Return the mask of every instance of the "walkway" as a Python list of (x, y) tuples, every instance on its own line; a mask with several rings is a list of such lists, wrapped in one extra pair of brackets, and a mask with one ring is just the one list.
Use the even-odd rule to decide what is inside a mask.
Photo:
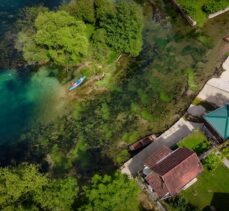
[(229, 169), (229, 160), (228, 159), (224, 159), (223, 162), (225, 166)]
[[(183, 117), (177, 122), (169, 129), (156, 139), (157, 140), (148, 146), (132, 158), (125, 163), (121, 168), (121, 172), (126, 174), (130, 176), (136, 176), (137, 172), (143, 169), (144, 164), (144, 160), (156, 149), (163, 145), (170, 147), (174, 146), (177, 143), (182, 139), (188, 135), (192, 133), (193, 130), (197, 129), (202, 127), (202, 124), (194, 123), (186, 121)], [(223, 67), (225, 70), (219, 78), (214, 78), (209, 80), (201, 91), (197, 97), (203, 100), (205, 100), (215, 104), (221, 106), (229, 102), (229, 56), (225, 62), (224, 61)]]
[(192, 123), (188, 121), (187, 121), (183, 118), (182, 118), (177, 122), (168, 130), (158, 137), (156, 141), (151, 144), (136, 155), (125, 163), (121, 168), (121, 172), (126, 174), (130, 176), (134, 176), (136, 175), (138, 171), (142, 170), (144, 165), (144, 161), (152, 152), (153, 151), (163, 145), (170, 147), (174, 146), (175, 144), (188, 135), (192, 133), (192, 131), (202, 126), (202, 124)]
[(225, 62), (224, 61), (223, 67), (225, 71), (223, 72), (219, 78), (213, 78), (208, 81), (197, 97), (201, 99), (215, 104), (219, 106), (223, 106), (224, 104), (229, 102), (229, 56)]

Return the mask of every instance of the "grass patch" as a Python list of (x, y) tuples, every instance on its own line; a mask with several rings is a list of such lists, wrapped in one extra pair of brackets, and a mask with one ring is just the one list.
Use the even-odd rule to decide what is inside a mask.
[(208, 17), (208, 15), (224, 9), (229, 6), (229, 4), (228, 0), (177, 0), (178, 4), (181, 6), (185, 13), (192, 17), (197, 23), (199, 26), (203, 26), (203, 25), (206, 21)]
[(206, 47), (210, 49), (214, 47), (213, 45), (213, 41), (209, 36), (205, 35), (201, 34), (203, 35), (199, 35), (197, 38), (198, 41), (200, 42)]
[(208, 210), (209, 206), (212, 205), (217, 209), (215, 210), (227, 210), (228, 206), (229, 206), (227, 196), (228, 198), (229, 190), (229, 169), (228, 169), (221, 164), (222, 165), (219, 165), (215, 171), (208, 171), (206, 168), (204, 171), (198, 178), (198, 181), (192, 186), (180, 194), (192, 204), (196, 206), (201, 210), (205, 208)]
[(209, 143), (206, 136), (200, 131), (195, 131), (190, 135), (188, 136), (178, 143), (178, 146), (181, 147), (185, 147), (190, 149), (194, 151), (199, 155), (203, 153), (205, 151), (209, 149), (211, 145)]
[(197, 86), (195, 82), (195, 79), (193, 71), (191, 68), (188, 68), (186, 71), (188, 79), (188, 85), (191, 90), (195, 92), (197, 90)]

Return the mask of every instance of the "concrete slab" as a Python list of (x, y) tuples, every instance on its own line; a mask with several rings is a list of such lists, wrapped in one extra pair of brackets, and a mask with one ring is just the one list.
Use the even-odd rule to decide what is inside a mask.
[(229, 56), (225, 61), (222, 66), (224, 70), (229, 71)]
[(228, 80), (227, 82), (228, 78), (224, 79), (225, 78), (214, 78), (210, 79), (207, 83), (207, 84), (216, 88), (222, 90), (226, 92), (229, 92), (229, 84)]
[(223, 162), (225, 166), (229, 169), (229, 160), (228, 159), (224, 159)]
[(220, 107), (227, 103), (229, 103), (229, 93), (225, 91), (219, 89), (215, 87), (209, 86), (211, 85), (206, 84), (204, 88), (201, 91), (198, 96), (198, 98), (203, 99), (201, 100), (207, 101), (216, 105)]
[(224, 71), (221, 75), (220, 78), (228, 82), (229, 82), (229, 70), (226, 70), (228, 71)]
[(125, 163), (121, 168), (121, 172), (130, 176), (130, 177), (135, 176), (136, 176), (137, 172), (143, 169), (144, 165), (144, 160), (153, 153), (153, 151), (159, 148), (160, 146), (165, 145), (169, 147), (173, 146), (185, 137), (192, 133), (193, 131), (202, 127), (202, 124), (188, 122), (183, 118), (182, 118), (177, 122), (169, 129), (160, 136), (158, 137), (156, 141), (151, 144), (136, 155)]

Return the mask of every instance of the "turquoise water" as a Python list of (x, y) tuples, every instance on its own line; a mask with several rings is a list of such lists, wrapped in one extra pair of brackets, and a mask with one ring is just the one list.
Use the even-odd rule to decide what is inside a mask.
[(0, 75), (0, 144), (7, 143), (14, 141), (23, 131), (30, 128), (34, 124), (38, 122), (47, 122), (47, 119), (51, 119), (51, 116), (55, 115), (55, 103), (63, 93), (62, 88), (56, 78), (50, 77), (48, 75), (48, 71), (44, 70), (32, 74), (30, 73), (19, 74), (16, 70), (6, 70), (8, 71), (1, 70)]
[[(30, 73), (30, 71), (25, 71), (9, 70), (0, 70), (0, 145), (4, 143), (11, 143), (18, 139), (18, 138), (23, 132), (23, 131), (28, 129), (34, 124), (39, 121), (44, 123), (48, 118), (51, 119), (55, 116), (53, 111), (56, 111), (55, 101), (58, 100), (62, 92), (62, 88), (56, 79), (48, 76), (48, 71), (43, 70), (38, 73)], [(50, 8), (56, 8), (63, 0), (0, 0), (0, 36), (4, 34), (6, 31), (10, 30), (16, 20), (21, 9), (25, 7), (39, 5), (43, 5)]]

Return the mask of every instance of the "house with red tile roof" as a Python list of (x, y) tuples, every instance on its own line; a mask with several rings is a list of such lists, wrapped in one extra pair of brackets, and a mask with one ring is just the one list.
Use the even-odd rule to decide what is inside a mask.
[(178, 194), (182, 190), (187, 188), (197, 180), (196, 177), (202, 172), (203, 168), (198, 157), (195, 152), (189, 149), (185, 148), (179, 148), (174, 151), (165, 146), (163, 146), (156, 150), (145, 160), (144, 165), (143, 174), (145, 175), (145, 179), (151, 191), (155, 194), (157, 198), (163, 199)]

